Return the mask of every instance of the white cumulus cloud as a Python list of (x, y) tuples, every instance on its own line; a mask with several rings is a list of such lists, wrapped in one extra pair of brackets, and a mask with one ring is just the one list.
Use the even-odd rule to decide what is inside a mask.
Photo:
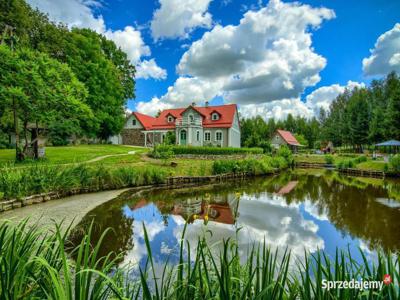
[(364, 58), (362, 63), (363, 65), (363, 70), (365, 75), (384, 75), (392, 71), (400, 72), (400, 23), (397, 23), (392, 29), (382, 34), (377, 40), (374, 47), (371, 51), (371, 55), (367, 58)]
[[(112, 41), (126, 53), (129, 60), (140, 69), (147, 68), (140, 65), (144, 64), (148, 66), (148, 61), (141, 59), (145, 56), (151, 55), (151, 50), (144, 42), (140, 31), (131, 26), (127, 26), (122, 30), (113, 30), (106, 27), (103, 16), (94, 14), (94, 9), (101, 7), (101, 3), (94, 0), (27, 0), (30, 5), (49, 15), (50, 20), (57, 22), (62, 22), (70, 27), (85, 28), (89, 28), (105, 36)], [(152, 77), (152, 74), (159, 76), (160, 70), (154, 73), (138, 72), (136, 78), (141, 78), (142, 74), (146, 78)], [(166, 74), (166, 71), (157, 66), (160, 69)], [(151, 64), (156, 65), (154, 60)], [(156, 68), (153, 65), (153, 70)], [(156, 77), (158, 79), (163, 77)]]
[(140, 112), (141, 113), (149, 115), (154, 116), (156, 115), (158, 111), (163, 111), (161, 110), (172, 108), (172, 105), (168, 103), (162, 102), (157, 98), (155, 96), (151, 101), (147, 102), (141, 102), (137, 103), (136, 107), (136, 111)]
[(151, 23), (151, 30), (154, 40), (157, 40), (165, 38), (187, 38), (192, 31), (197, 27), (201, 27), (210, 28), (212, 21), (212, 15), (207, 11), (211, 0), (160, 0), (160, 8), (155, 11)]
[(193, 43), (182, 57), (177, 67), (180, 76), (173, 85), (169, 87), (167, 93), (159, 98), (160, 103), (168, 103), (174, 107), (211, 99), (217, 96), (221, 96), (228, 102), (238, 103), (241, 107), (241, 111), (251, 113), (256, 110), (283, 117), (289, 113), (311, 116), (313, 111), (298, 99), (306, 87), (315, 85), (320, 79), (319, 72), (326, 66), (326, 59), (315, 52), (312, 46), (311, 30), (319, 28), (323, 21), (336, 17), (333, 11), (324, 7), (316, 8), (296, 2), (290, 3), (285, 3), (278, 0), (271, 0), (266, 7), (261, 8), (257, 11), (249, 11), (245, 13), (238, 25), (216, 26), (210, 31), (205, 33), (201, 39)]
[(306, 106), (313, 110), (315, 115), (318, 115), (321, 108), (325, 110), (329, 110), (330, 105), (337, 96), (345, 91), (345, 89), (352, 90), (355, 88), (364, 88), (366, 84), (352, 81), (348, 81), (347, 86), (342, 86), (338, 84), (334, 84), (329, 86), (324, 86), (319, 88), (315, 90), (306, 97)]
[(279, 119), (285, 119), (289, 113), (294, 116), (299, 116), (307, 118), (310, 118), (314, 116), (318, 116), (321, 108), (329, 110), (330, 105), (337, 96), (345, 91), (345, 89), (351, 90), (355, 88), (361, 88), (366, 87), (364, 83), (348, 81), (347, 85), (343, 86), (338, 84), (334, 84), (329, 86), (324, 86), (317, 89), (308, 95), (303, 102), (300, 97), (280, 100), (258, 104), (253, 104), (241, 105), (239, 110), (242, 116), (249, 117), (253, 117), (260, 115), (266, 119), (272, 118)]
[(136, 71), (136, 75), (138, 78), (142, 78), (146, 79), (150, 78), (159, 79), (166, 79), (167, 75), (167, 73), (165, 69), (160, 68), (157, 64), (154, 59), (149, 59), (151, 60), (143, 60), (137, 67)]
[(267, 6), (257, 11), (247, 11), (238, 25), (216, 26), (199, 40), (193, 43), (181, 59), (177, 69), (181, 75), (187, 75), (211, 81), (218, 79), (223, 81), (224, 97), (229, 101), (246, 104), (267, 102), (297, 97), (306, 87), (315, 85), (320, 79), (319, 72), (326, 66), (326, 59), (313, 51), (310, 29), (319, 27), (324, 20), (330, 19), (335, 16), (333, 11), (325, 8), (316, 8), (298, 3), (284, 3), (278, 0), (271, 0)]

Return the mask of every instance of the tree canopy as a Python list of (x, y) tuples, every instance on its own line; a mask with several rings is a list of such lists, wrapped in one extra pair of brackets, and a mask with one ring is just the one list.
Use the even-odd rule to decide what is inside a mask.
[(18, 137), (18, 123), (21, 123), (21, 130), (25, 139), (24, 148), (19, 154), (25, 155), (29, 145), (28, 138), (28, 129), (37, 130), (41, 127), (46, 127), (55, 122), (64, 122), (64, 120), (76, 120), (78, 128), (90, 128), (94, 117), (90, 108), (84, 102), (87, 95), (87, 91), (84, 85), (78, 81), (75, 75), (67, 65), (49, 57), (47, 54), (27, 49), (23, 49), (12, 51), (8, 46), (0, 45), (0, 87), (0, 96), (3, 101), (3, 115), (13, 115), (15, 120), (16, 134)]
[[(33, 9), (23, 0), (6, 0), (0, 2), (0, 42), (21, 53), (35, 51), (35, 55), (51, 58), (63, 64), (62, 73), (68, 66), (68, 72), (74, 77), (74, 81), (81, 83), (87, 92), (85, 97), (75, 98), (89, 107), (92, 112), (86, 125), (72, 120), (78, 116), (71, 116), (67, 123), (72, 126), (82, 126), (78, 132), (86, 136), (104, 139), (111, 135), (119, 133), (124, 123), (124, 109), (127, 99), (134, 98), (134, 81), (135, 69), (128, 59), (126, 54), (111, 41), (89, 29), (68, 29), (65, 25), (52, 23), (45, 14)], [(45, 101), (57, 101), (50, 92), (47, 96)], [(54, 124), (53, 129), (64, 126)], [(42, 95), (48, 91), (42, 90)]]
[(241, 120), (242, 132), (242, 145), (247, 147), (258, 146), (264, 141), (269, 141), (277, 129), (291, 130), (300, 140), (301, 144), (305, 143), (310, 148), (318, 148), (321, 143), (332, 141), (335, 146), (349, 146), (361, 151), (363, 145), (372, 145), (384, 140), (395, 139), (400, 140), (400, 78), (395, 72), (388, 74), (383, 80), (373, 80), (369, 88), (357, 88), (350, 91), (346, 90), (334, 99), (328, 110), (321, 109), (318, 118), (307, 119), (302, 117), (295, 117), (290, 114), (285, 120), (278, 120), (270, 119), (266, 121), (260, 116)]

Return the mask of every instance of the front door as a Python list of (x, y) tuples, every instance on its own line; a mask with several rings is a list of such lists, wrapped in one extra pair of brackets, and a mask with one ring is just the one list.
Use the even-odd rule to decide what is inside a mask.
[(182, 129), (180, 132), (180, 145), (186, 145), (187, 137), (187, 133), (185, 129)]

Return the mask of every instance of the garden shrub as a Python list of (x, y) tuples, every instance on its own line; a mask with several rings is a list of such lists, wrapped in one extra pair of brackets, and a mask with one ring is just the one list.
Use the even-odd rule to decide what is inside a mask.
[(334, 159), (332, 155), (325, 155), (325, 160), (326, 164), (332, 164), (334, 163)]
[(394, 173), (400, 174), (400, 154), (395, 154), (390, 160), (389, 164), (391, 171), (396, 172)]
[(163, 145), (159, 145), (154, 150), (161, 154), (163, 152), (172, 151), (176, 155), (186, 154), (201, 155), (224, 155), (247, 154), (261, 154), (265, 151), (261, 148), (242, 148), (220, 147), (214, 147), (206, 146), (202, 147), (196, 146), (177, 146)]
[(293, 156), (292, 151), (285, 145), (283, 145), (278, 149), (277, 154), (277, 155), (284, 158), (288, 164), (292, 164), (294, 159)]
[(282, 169), (288, 167), (288, 163), (285, 158), (281, 157), (274, 157), (266, 156), (261, 159), (252, 159), (254, 158), (239, 160), (218, 160), (213, 162), (212, 169), (212, 173), (216, 175), (217, 174), (238, 173), (242, 172), (246, 172), (255, 175), (262, 175), (272, 173), (274, 169)]

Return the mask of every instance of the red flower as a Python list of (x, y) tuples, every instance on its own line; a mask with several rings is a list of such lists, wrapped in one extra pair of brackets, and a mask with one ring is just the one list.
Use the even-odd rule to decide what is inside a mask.
[(385, 274), (387, 275), (384, 275), (383, 282), (385, 285), (389, 285), (392, 281), (391, 276), (389, 274)]

